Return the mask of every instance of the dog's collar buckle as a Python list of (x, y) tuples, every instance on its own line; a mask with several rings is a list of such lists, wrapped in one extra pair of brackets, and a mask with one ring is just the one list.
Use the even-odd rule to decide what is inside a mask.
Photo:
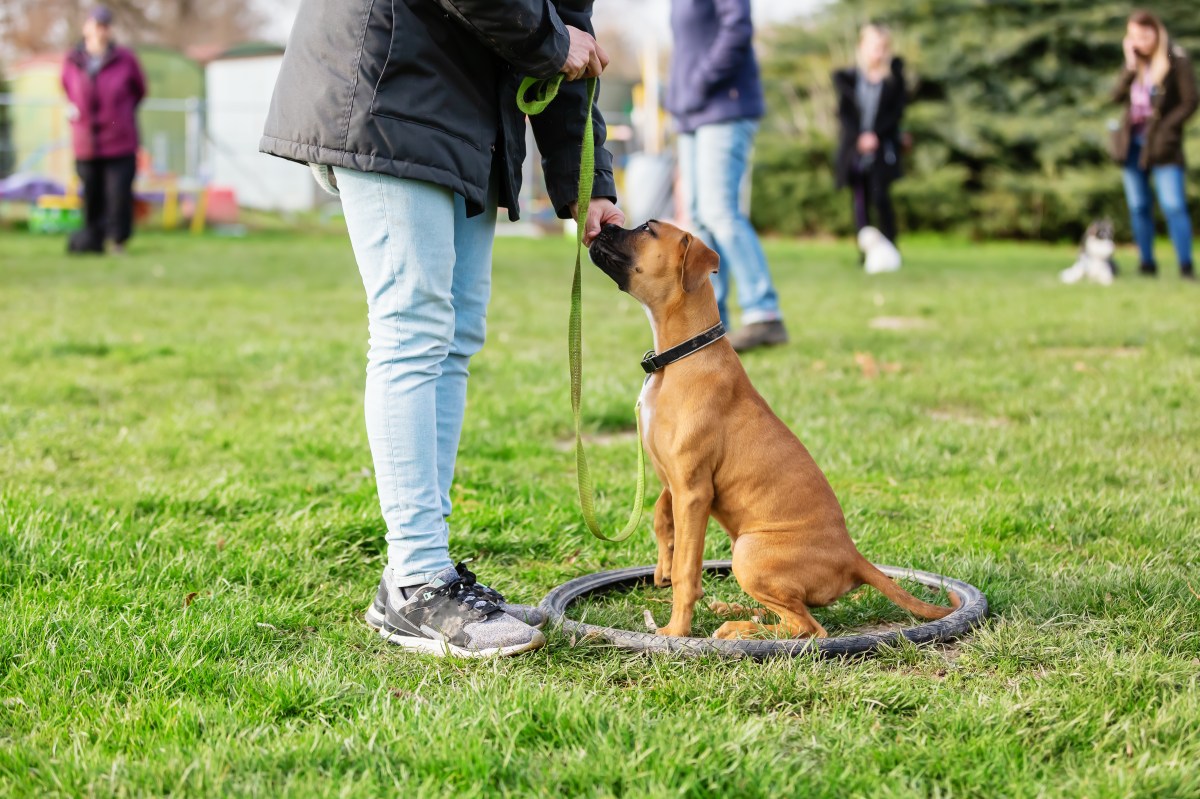
[(641, 361), (641, 366), (648, 375), (656, 372), (664, 368), (668, 365), (688, 356), (712, 344), (726, 335), (726, 331), (722, 323), (718, 322), (715, 326), (680, 344), (656, 355), (653, 350), (648, 351)]

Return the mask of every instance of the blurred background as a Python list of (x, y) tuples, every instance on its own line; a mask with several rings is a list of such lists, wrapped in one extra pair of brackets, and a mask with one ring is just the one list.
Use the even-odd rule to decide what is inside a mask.
[[(1119, 113), (1106, 99), (1121, 63), (1121, 38), (1130, 3), (1105, 0), (988, 3), (983, 0), (894, 0), (887, 2), (760, 0), (754, 3), (758, 52), (769, 108), (759, 136), (751, 194), (753, 221), (763, 231), (789, 235), (843, 235), (853, 231), (849, 203), (833, 186), (832, 167), (836, 122), (831, 70), (852, 63), (858, 26), (870, 20), (884, 21), (894, 29), (896, 52), (906, 59), (911, 102), (905, 122), (913, 143), (905, 178), (894, 187), (901, 228), (972, 236), (1058, 240), (1076, 238), (1093, 218), (1112, 217), (1122, 238), (1130, 236), (1119, 171), (1106, 155), (1107, 126)], [(298, 0), (111, 0), (118, 42), (134, 46), (149, 79), (149, 98), (139, 110), (142, 141), (137, 189), (142, 224), (235, 231), (260, 224), (295, 224), (334, 219), (339, 213), (301, 167), (257, 153), (258, 137)], [(74, 43), (91, 2), (76, 0), (0, 0), (0, 220), (56, 232), (74, 225), (74, 182), (69, 130), (59, 77), (63, 55)], [(601, 98), (627, 201), (669, 204), (672, 136), (661, 102), (670, 54), (669, 0), (596, 0), (597, 36), (613, 57)], [(1179, 44), (1200, 53), (1200, 19), (1194, 0), (1167, 0), (1153, 4)], [(555, 227), (533, 158), (527, 160), (525, 220), (507, 233), (535, 234)], [(1200, 125), (1192, 125), (1190, 149), (1200, 153)]]

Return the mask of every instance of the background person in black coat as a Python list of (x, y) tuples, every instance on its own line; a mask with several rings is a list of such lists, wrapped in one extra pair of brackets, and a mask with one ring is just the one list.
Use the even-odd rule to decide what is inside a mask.
[(851, 187), (856, 230), (869, 226), (873, 209), (877, 218), (876, 226), (893, 244), (897, 237), (895, 214), (890, 195), (890, 184), (901, 176), (901, 124), (906, 103), (906, 93), (902, 59), (893, 56), (891, 32), (883, 26), (871, 24), (861, 30), (857, 52), (857, 66), (836, 71), (832, 77), (837, 96), (840, 133), (835, 168), (837, 187)]

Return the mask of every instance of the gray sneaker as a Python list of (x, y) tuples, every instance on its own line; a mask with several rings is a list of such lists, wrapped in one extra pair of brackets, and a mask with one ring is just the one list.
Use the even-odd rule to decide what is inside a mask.
[(469, 584), (454, 566), (444, 570), (423, 586), (404, 588), (396, 587), (390, 568), (385, 569), (376, 598), (365, 614), (365, 621), (386, 640), (408, 650), (443, 656), (451, 655), (470, 658), (513, 655), (539, 648), (545, 644), (545, 637), (540, 631), (506, 613), (498, 604), (483, 596), (473, 578)]
[(735, 331), (729, 335), (729, 340), (735, 351), (744, 352), (758, 347), (785, 344), (789, 341), (784, 323), (780, 320), (752, 323)]

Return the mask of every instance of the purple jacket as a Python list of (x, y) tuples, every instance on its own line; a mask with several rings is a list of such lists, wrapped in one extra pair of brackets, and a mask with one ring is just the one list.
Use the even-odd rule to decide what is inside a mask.
[(68, 99), (77, 111), (72, 116), (72, 130), (75, 155), (80, 160), (121, 157), (136, 154), (138, 147), (136, 108), (146, 94), (146, 83), (140, 64), (132, 51), (124, 47), (110, 46), (95, 77), (88, 74), (88, 55), (80, 44), (65, 59), (62, 72), (62, 84)]
[(680, 133), (690, 133), (701, 125), (741, 119), (757, 119), (764, 114), (763, 94), (753, 47), (753, 29), (750, 0), (672, 0), (671, 21), (674, 43), (666, 107), (675, 117)]

